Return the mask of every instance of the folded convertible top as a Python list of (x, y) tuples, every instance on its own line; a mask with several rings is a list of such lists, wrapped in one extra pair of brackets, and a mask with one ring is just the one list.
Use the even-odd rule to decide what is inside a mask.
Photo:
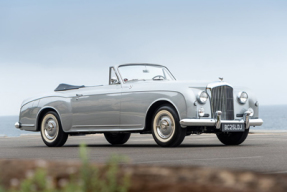
[(75, 85), (64, 84), (60, 84), (54, 91), (64, 91), (68, 90), (77, 89), (85, 87), (84, 85), (79, 86)]

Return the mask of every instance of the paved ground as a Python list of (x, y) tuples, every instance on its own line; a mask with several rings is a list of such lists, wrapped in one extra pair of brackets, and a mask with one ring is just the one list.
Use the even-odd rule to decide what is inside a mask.
[(18, 159), (36, 159), (41, 158), (49, 160), (78, 160), (79, 149), (78, 147), (80, 143), (85, 142), (89, 147), (91, 161), (104, 162), (113, 154), (119, 154), (129, 157), (131, 163), (140, 164), (177, 165), (194, 165), (214, 167), (224, 167), (236, 169), (247, 169), (267, 173), (287, 173), (287, 133), (269, 133), (267, 134), (250, 134), (245, 142), (239, 146), (225, 146), (220, 143), (215, 135), (211, 134), (197, 135), (188, 136), (180, 147), (174, 148), (162, 148), (156, 145), (151, 135), (147, 135), (133, 134), (128, 142), (122, 146), (112, 146), (108, 144), (102, 134), (96, 135), (70, 137), (64, 147), (58, 148), (49, 148), (44, 145), (40, 136), (24, 136), (12, 138), (0, 138), (0, 158), (5, 159), (15, 158)]

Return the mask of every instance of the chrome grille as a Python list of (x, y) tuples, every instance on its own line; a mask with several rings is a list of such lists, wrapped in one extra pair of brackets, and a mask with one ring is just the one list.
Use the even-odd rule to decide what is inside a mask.
[(212, 88), (211, 93), (211, 109), (213, 117), (213, 119), (216, 115), (216, 111), (222, 111), (222, 115), (221, 116), (222, 120), (234, 120), (234, 113), (233, 94), (233, 88), (229, 86), (218, 86), (220, 87), (216, 87)]

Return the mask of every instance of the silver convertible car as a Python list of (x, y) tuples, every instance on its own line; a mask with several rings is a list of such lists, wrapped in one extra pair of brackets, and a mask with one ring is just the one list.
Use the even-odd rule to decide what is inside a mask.
[(259, 126), (264, 123), (259, 117), (259, 104), (254, 94), (246, 88), (236, 88), (225, 82), (222, 77), (218, 81), (203, 85), (190, 82), (177, 81), (166, 66), (152, 64), (125, 64), (109, 68), (109, 85), (89, 86), (80, 86), (61, 84), (50, 94), (37, 97), (26, 100), (22, 103), (19, 120), (14, 127), (28, 131), (40, 131), (44, 143), (50, 147), (59, 147), (64, 145), (69, 136), (88, 134), (104, 133), (106, 140), (113, 145), (119, 145), (127, 142), (131, 133), (152, 134), (157, 144), (163, 147), (174, 147), (180, 145), (186, 136), (193, 134), (210, 133), (215, 133), (220, 141), (226, 145), (239, 145), (246, 139), (251, 126)]

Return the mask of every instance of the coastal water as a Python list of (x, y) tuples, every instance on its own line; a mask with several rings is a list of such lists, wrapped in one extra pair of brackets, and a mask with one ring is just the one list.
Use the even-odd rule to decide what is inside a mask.
[(251, 130), (256, 130), (275, 131), (282, 131), (287, 132), (287, 105), (277, 105), (273, 106), (260, 106), (259, 111), (259, 116), (264, 122), (262, 126), (260, 127), (252, 127)]
[(21, 135), (30, 134), (38, 134), (34, 132), (30, 132), (21, 130), (15, 128), (14, 124), (19, 121), (18, 116), (0, 116), (0, 136), (16, 137)]
[[(260, 106), (260, 110), (259, 112), (260, 118), (262, 118), (264, 122), (263, 126), (259, 127), (251, 127), (251, 131), (256, 131), (277, 132), (287, 132), (287, 105), (277, 105), (275, 106)], [(18, 120), (18, 116), (0, 116), (0, 136), (16, 137), (25, 134), (36, 134), (33, 132), (29, 132), (20, 130), (15, 128), (14, 125)]]

